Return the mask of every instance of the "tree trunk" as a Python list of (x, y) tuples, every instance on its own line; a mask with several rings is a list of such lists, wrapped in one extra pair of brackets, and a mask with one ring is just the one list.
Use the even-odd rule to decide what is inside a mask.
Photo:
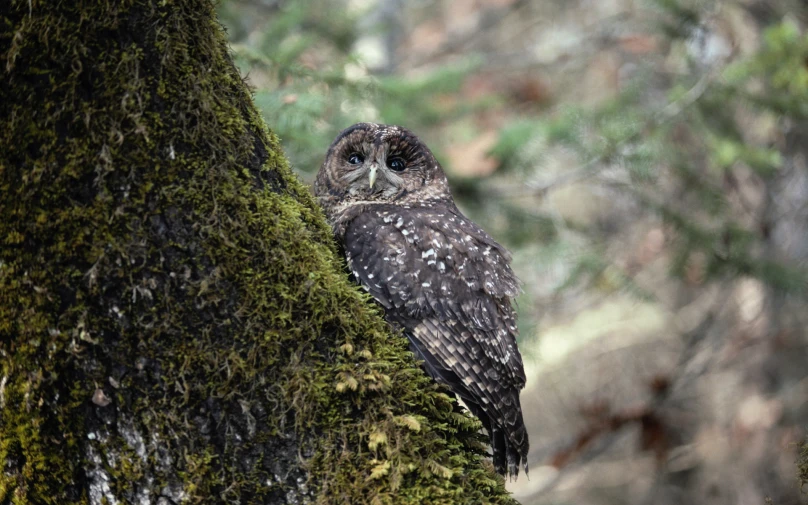
[(229, 55), (211, 0), (93, 1), (3, 0), (0, 9), (0, 337), (0, 504), (332, 503), (474, 503), (511, 501), (483, 457), (477, 422), (456, 410), (450, 400), (414, 363), (402, 338), (392, 335), (369, 300), (349, 283), (335, 254), (330, 233), (310, 194), (292, 175), (275, 136), (267, 132)]

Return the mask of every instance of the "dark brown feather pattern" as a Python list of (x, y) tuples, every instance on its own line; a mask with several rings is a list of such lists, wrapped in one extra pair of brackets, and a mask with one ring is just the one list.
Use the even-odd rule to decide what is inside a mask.
[[(442, 169), (427, 148), (407, 129), (362, 123), (346, 130), (334, 142), (315, 182), (315, 190), (344, 250), (349, 268), (356, 279), (385, 309), (387, 321), (403, 330), (429, 373), (456, 393), (483, 423), (490, 436), (495, 466), (501, 473), (517, 476), (519, 466), (527, 467), (528, 440), (518, 395), (525, 383), (523, 363), (515, 340), (518, 334), (512, 300), (519, 292), (519, 282), (510, 267), (510, 254), (477, 225), (464, 217), (454, 204)], [(408, 167), (399, 173), (386, 168), (386, 158), (403, 155)], [(364, 161), (360, 167), (345, 162), (351, 153), (359, 153)], [(372, 169), (380, 179), (371, 189), (368, 178)]]

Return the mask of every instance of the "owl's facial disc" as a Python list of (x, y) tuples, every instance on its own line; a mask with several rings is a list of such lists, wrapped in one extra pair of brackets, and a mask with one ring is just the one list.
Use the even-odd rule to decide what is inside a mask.
[(388, 145), (376, 145), (366, 142), (361, 143), (348, 146), (343, 155), (343, 168), (341, 179), (347, 183), (347, 193), (363, 198), (384, 199), (390, 199), (404, 189), (405, 180), (397, 173), (405, 170), (406, 164), (400, 156), (388, 155)]
[(447, 182), (439, 165), (430, 151), (412, 132), (403, 127), (364, 123), (359, 123), (344, 130), (333, 142), (315, 185), (318, 196), (340, 198), (345, 202), (362, 202), (366, 201), (391, 202), (404, 197), (412, 199), (437, 198), (448, 193)]

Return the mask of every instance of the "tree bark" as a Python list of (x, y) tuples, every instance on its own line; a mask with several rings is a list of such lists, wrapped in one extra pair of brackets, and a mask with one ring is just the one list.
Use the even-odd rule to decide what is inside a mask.
[(333, 248), (330, 232), (308, 191), (293, 177), (275, 136), (268, 132), (232, 62), (211, 0), (48, 1), (6, 0), (0, 6), (0, 372), (0, 504), (344, 503), (505, 503), (511, 501), (485, 461), (478, 422), (458, 410), (448, 396), (421, 373), (400, 337), (392, 334), (366, 296), (349, 283)]

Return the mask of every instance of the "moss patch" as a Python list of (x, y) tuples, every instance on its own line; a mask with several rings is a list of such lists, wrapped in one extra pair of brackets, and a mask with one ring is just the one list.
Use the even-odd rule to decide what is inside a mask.
[(309, 500), (320, 503), (502, 503), (511, 501), (483, 458), (477, 422), (461, 412), (415, 365), (403, 339), (391, 335), (373, 305), (346, 278), (321, 215), (308, 191), (293, 177), (275, 136), (268, 132), (231, 60), (210, 1), (53, 2), (12, 0), (0, 8), (2, 83), (0, 90), (0, 462), (0, 503), (76, 503), (170, 499), (176, 502), (288, 503)]

